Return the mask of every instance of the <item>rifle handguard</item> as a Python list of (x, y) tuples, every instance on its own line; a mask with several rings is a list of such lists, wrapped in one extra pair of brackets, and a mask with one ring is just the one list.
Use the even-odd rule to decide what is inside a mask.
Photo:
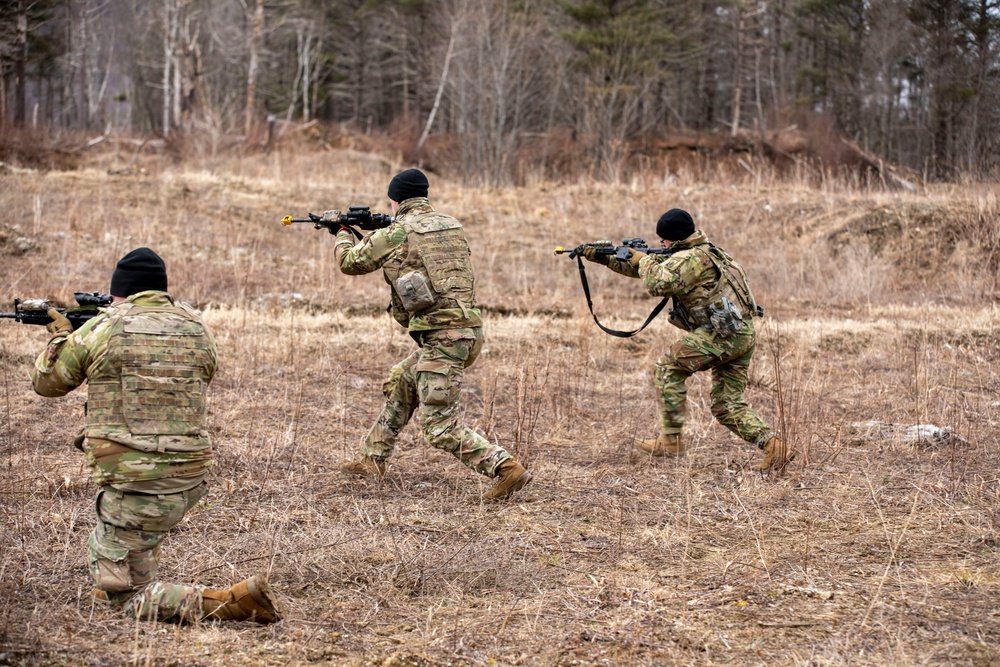
[(565, 254), (569, 254), (570, 259), (574, 259), (578, 256), (582, 255), (585, 248), (587, 244), (584, 244), (570, 250), (562, 246), (557, 246), (554, 250), (555, 255)]

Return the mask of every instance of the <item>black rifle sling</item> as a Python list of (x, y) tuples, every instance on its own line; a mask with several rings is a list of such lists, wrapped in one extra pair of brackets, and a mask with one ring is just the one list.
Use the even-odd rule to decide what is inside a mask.
[(587, 301), (588, 307), (595, 322), (602, 330), (611, 335), (623, 338), (632, 337), (644, 329), (661, 312), (670, 297), (664, 297), (661, 301), (653, 310), (644, 323), (638, 329), (628, 332), (619, 331), (606, 327), (600, 323), (594, 312), (592, 302), (589, 285), (585, 272), (585, 268), (581, 257), (577, 256), (578, 265), (579, 269), (582, 287)]

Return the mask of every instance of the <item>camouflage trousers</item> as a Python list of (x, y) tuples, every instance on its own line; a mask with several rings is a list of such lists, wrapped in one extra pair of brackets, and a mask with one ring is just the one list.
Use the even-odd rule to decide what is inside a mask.
[(666, 434), (680, 434), (686, 419), (687, 379), (695, 372), (711, 369), (712, 377), (711, 392), (711, 412), (718, 421), (744, 440), (759, 447), (763, 446), (772, 435), (771, 429), (756, 412), (750, 408), (744, 397), (749, 367), (756, 345), (756, 335), (752, 325), (741, 333), (725, 338), (720, 338), (701, 328), (685, 335), (672, 346), (669, 352), (658, 359), (654, 374), (654, 384), (659, 393), (661, 409), (661, 433)]
[(163, 495), (124, 492), (111, 486), (102, 487), (97, 497), (97, 524), (88, 539), (89, 567), (97, 589), (104, 592), (109, 603), (122, 609), (129, 616), (140, 619), (176, 622), (193, 622), (201, 619), (202, 613), (201, 591), (197, 587), (163, 583), (157, 580), (158, 557), (161, 543), (167, 533), (206, 492), (207, 484), (203, 481), (198, 487), (182, 492)]
[(391, 369), (383, 390), (386, 399), (381, 412), (362, 445), (362, 454), (384, 462), (393, 453), (398, 435), (408, 422), (419, 404), (421, 411), (421, 428), (431, 446), (452, 454), (468, 467), (489, 477), (495, 477), (498, 466), (511, 456), (505, 449), (493, 444), (467, 426), (459, 424), (459, 398), (464, 370), (474, 362), (482, 346), (483, 337), (482, 328), (423, 331), (421, 347)]

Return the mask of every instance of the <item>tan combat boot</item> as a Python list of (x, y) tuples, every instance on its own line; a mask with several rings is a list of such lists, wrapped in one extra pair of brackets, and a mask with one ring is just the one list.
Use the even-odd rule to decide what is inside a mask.
[(635, 446), (636, 453), (643, 455), (660, 458), (676, 458), (685, 455), (686, 446), (680, 434), (672, 434), (666, 435), (662, 434), (656, 438), (638, 441)]
[(352, 475), (356, 475), (371, 479), (380, 479), (385, 476), (386, 468), (386, 463), (367, 456), (362, 456), (359, 458), (344, 464), (341, 469), (345, 474)]
[(485, 500), (500, 500), (505, 499), (528, 484), (533, 476), (519, 463), (512, 457), (500, 464), (497, 470), (497, 484), (482, 496)]
[(254, 575), (248, 579), (238, 583), (227, 589), (220, 590), (206, 589), (202, 590), (202, 600), (203, 618), (207, 620), (235, 620), (240, 621), (249, 620), (264, 624), (274, 623), (282, 618), (274, 603), (273, 595), (265, 578), (261, 575)]
[(762, 448), (765, 456), (762, 462), (754, 466), (753, 469), (763, 471), (773, 469), (778, 472), (783, 471), (788, 463), (795, 459), (795, 455), (785, 443), (776, 437), (771, 437)]

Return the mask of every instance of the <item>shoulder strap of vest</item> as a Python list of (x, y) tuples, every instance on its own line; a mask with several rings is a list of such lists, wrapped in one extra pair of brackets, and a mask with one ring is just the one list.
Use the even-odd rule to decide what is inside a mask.
[(728, 253), (713, 244), (708, 243), (709, 248), (706, 253), (719, 272), (720, 278), (712, 290), (717, 289), (723, 279), (729, 283), (741, 302), (741, 305), (751, 313), (756, 311), (756, 305), (753, 299), (745, 272), (740, 265), (736, 264)]
[[(409, 234), (411, 232), (420, 234), (430, 231), (459, 228), (461, 227), (460, 222), (451, 216), (435, 211), (428, 211), (415, 214), (402, 223)], [(429, 219), (435, 223), (434, 228), (429, 228), (426, 223)]]

